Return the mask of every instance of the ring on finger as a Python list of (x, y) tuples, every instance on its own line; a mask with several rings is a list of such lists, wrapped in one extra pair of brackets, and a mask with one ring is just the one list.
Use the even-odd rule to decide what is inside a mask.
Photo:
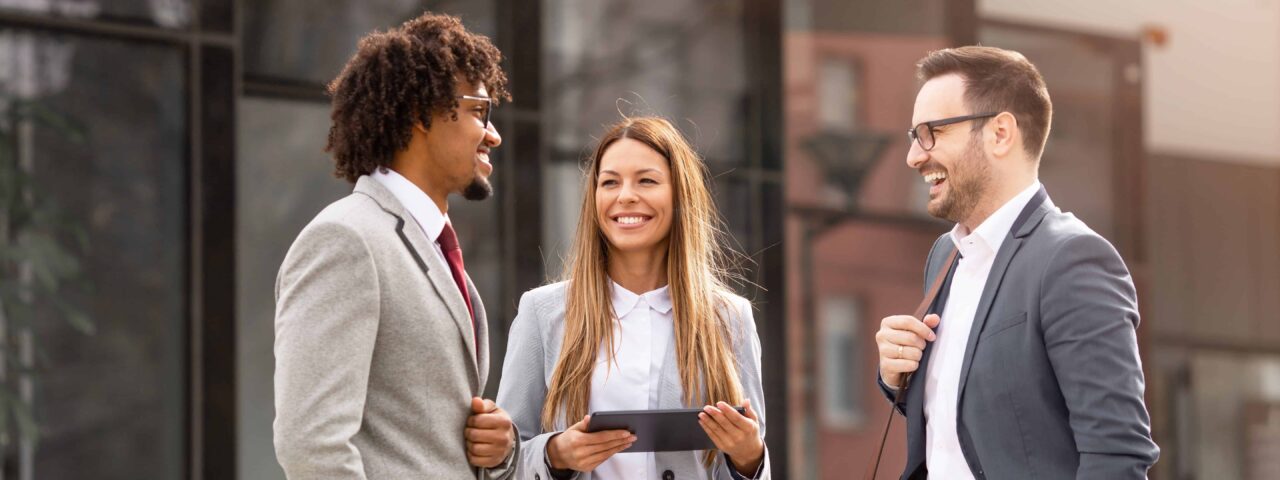
[(899, 359), (904, 358), (904, 346), (900, 345), (899, 344), (897, 351), (897, 356)]

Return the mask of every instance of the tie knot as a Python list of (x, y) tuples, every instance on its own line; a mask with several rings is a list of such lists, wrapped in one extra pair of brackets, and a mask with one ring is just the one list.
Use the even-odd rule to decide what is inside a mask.
[(461, 249), (457, 239), (455, 231), (449, 222), (446, 222), (437, 241), (440, 245), (443, 251), (447, 252)]

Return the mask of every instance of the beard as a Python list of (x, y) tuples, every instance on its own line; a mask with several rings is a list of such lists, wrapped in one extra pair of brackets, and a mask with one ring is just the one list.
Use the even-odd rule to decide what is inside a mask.
[(487, 199), (493, 195), (493, 188), (487, 179), (478, 175), (462, 190), (461, 194), (464, 199), (472, 201), (479, 201)]
[(972, 213), (986, 193), (991, 182), (991, 166), (985, 161), (978, 136), (972, 136), (962, 157), (947, 174), (945, 196), (940, 201), (928, 203), (928, 212), (931, 216), (944, 219), (954, 223), (960, 223)]

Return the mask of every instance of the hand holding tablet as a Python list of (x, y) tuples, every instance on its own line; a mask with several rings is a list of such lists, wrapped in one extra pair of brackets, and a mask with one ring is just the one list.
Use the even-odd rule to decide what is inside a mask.
[(628, 448), (637, 440), (637, 436), (624, 429), (596, 430), (588, 431), (587, 426), (593, 416), (588, 415), (565, 431), (552, 437), (547, 444), (547, 454), (552, 467), (558, 469), (567, 469), (584, 472), (593, 470), (611, 456)]
[(759, 432), (759, 420), (750, 404), (750, 400), (745, 400), (744, 406), (736, 409), (724, 402), (717, 402), (717, 406), (706, 406), (699, 415), (699, 422), (719, 450), (728, 456), (735, 469), (744, 474), (752, 475), (763, 461), (764, 445)]
[(656, 452), (702, 450), (717, 448), (729, 456), (738, 471), (753, 473), (763, 459), (764, 446), (760, 437), (758, 418), (747, 400), (742, 407), (734, 407), (724, 402), (698, 409), (617, 411), (593, 412), (584, 431), (599, 435), (608, 432), (631, 432), (635, 441), (628, 446), (608, 454), (623, 452)]

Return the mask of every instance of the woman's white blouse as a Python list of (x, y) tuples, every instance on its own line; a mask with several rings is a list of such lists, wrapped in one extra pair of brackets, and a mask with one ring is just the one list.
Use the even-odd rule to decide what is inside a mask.
[[(608, 349), (602, 347), (593, 370), (589, 408), (589, 412), (623, 410), (649, 410), (658, 408), (659, 378), (667, 352), (674, 347), (672, 306), (668, 286), (638, 295), (612, 282), (612, 303), (616, 320), (614, 340), (616, 361), (610, 363)], [(593, 472), (593, 477), (601, 479), (658, 479), (654, 453), (648, 452), (616, 454), (598, 466)]]

